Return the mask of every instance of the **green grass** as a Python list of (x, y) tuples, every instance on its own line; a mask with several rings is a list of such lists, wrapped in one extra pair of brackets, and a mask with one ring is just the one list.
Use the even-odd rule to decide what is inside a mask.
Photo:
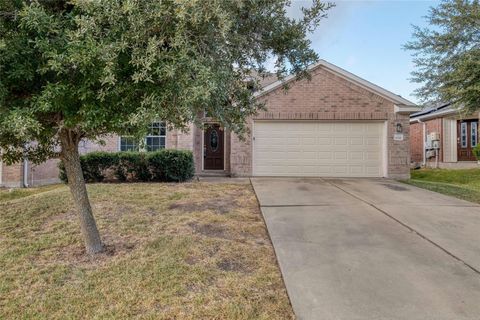
[(88, 186), (95, 215), (107, 252), (92, 258), (85, 255), (76, 217), (67, 187), (60, 185), (48, 190), (32, 189), (31, 194), (20, 199), (4, 200), (0, 205), (0, 319), (102, 319), (106, 318), (177, 319), (293, 319), (293, 314), (276, 261), (254, 194), (249, 185), (216, 184), (212, 183), (143, 184), (94, 184)]
[(18, 199), (21, 198), (33, 195), (40, 193), (49, 191), (53, 190), (62, 186), (63, 185), (55, 184), (57, 185), (52, 185), (35, 188), (15, 188), (11, 189), (5, 188), (0, 188), (0, 203), (10, 200)]
[(433, 191), (452, 196), (465, 200), (477, 203), (480, 203), (480, 169), (461, 169), (457, 170), (443, 169), (422, 169), (420, 170), (413, 170), (411, 173), (411, 179), (405, 182), (412, 185)]

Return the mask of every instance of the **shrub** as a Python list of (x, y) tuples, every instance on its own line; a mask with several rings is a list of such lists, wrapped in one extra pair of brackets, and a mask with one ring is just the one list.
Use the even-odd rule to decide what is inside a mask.
[(148, 165), (146, 161), (145, 153), (135, 152), (119, 152), (114, 154), (117, 158), (117, 163), (113, 169), (115, 173), (115, 177), (120, 181), (134, 180), (143, 181), (151, 181), (151, 175), (149, 171)]
[[(178, 182), (185, 181), (192, 178), (194, 174), (194, 162), (192, 152), (179, 150), (164, 150), (146, 153), (140, 152), (118, 152), (114, 153), (104, 152), (94, 152), (81, 156), (80, 160), (84, 176), (86, 182), (101, 182), (105, 180), (130, 181), (173, 181)], [(66, 175), (63, 163), (59, 163), (60, 179), (67, 183)]]
[(480, 160), (480, 144), (478, 144), (473, 148), (473, 152), (475, 156), (478, 159), (476, 160)]
[(187, 180), (194, 176), (194, 164), (192, 152), (179, 150), (165, 150), (160, 152), (150, 153), (147, 156), (147, 160), (152, 178), (153, 181), (175, 181), (178, 182)]

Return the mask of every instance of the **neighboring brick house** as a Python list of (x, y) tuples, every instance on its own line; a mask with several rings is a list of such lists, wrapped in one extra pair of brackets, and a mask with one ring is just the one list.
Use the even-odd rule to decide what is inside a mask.
[(419, 112), (412, 114), (410, 120), (411, 136), (410, 140), (411, 144), (411, 161), (416, 166), (421, 166), (445, 168), (471, 168), (478, 167), (478, 163), (472, 149), (477, 145), (479, 137), (478, 132), (479, 113), (467, 115), (463, 112), (455, 108), (449, 103), (445, 103), (426, 108)]
[[(190, 124), (188, 132), (166, 129), (163, 123), (152, 124), (150, 135), (146, 137), (147, 147), (153, 150), (164, 148), (193, 150), (196, 174), (219, 174), (235, 176), (296, 176), (408, 178), (410, 162), (410, 129), (409, 114), (420, 110), (413, 103), (329, 63), (322, 60), (308, 68), (312, 79), (296, 81), (292, 75), (280, 82), (273, 79), (263, 79), (263, 89), (255, 94), (256, 98), (265, 103), (267, 109), (248, 119), (247, 123), (250, 133), (243, 139), (223, 128), (211, 118), (200, 119), (209, 127), (203, 129)], [(4, 186), (36, 185), (56, 181), (57, 171), (54, 165), (57, 160), (52, 160), (35, 167), (27, 163), (11, 166), (3, 166), (0, 181)], [(79, 147), (83, 154), (95, 150), (117, 151), (137, 149), (138, 144), (130, 138), (112, 136), (105, 139), (107, 143), (103, 146), (87, 141)], [(283, 89), (285, 82), (291, 82), (288, 92)]]

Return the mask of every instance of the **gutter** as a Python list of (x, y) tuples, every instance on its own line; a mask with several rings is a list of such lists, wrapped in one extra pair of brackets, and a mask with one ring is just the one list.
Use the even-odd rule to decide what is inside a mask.
[(419, 118), (415, 119), (411, 119), (410, 121), (411, 123), (415, 121), (422, 124), (423, 131), (422, 148), (422, 152), (423, 158), (422, 165), (425, 166), (426, 166), (426, 148), (425, 144), (426, 140), (426, 123), (424, 122)]
[(458, 110), (450, 109), (451, 110), (447, 110), (435, 113), (427, 114), (418, 116), (410, 119), (410, 123), (414, 122), (415, 121), (419, 121), (426, 120), (443, 116), (452, 114), (456, 114), (458, 111)]

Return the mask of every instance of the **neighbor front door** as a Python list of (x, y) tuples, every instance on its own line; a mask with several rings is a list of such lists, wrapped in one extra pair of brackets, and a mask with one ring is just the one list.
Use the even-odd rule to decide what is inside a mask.
[(204, 129), (204, 170), (224, 170), (224, 130), (217, 124), (213, 124)]
[(475, 161), (477, 160), (473, 152), (473, 148), (477, 145), (478, 141), (478, 120), (459, 120), (457, 123), (457, 149), (458, 161)]

